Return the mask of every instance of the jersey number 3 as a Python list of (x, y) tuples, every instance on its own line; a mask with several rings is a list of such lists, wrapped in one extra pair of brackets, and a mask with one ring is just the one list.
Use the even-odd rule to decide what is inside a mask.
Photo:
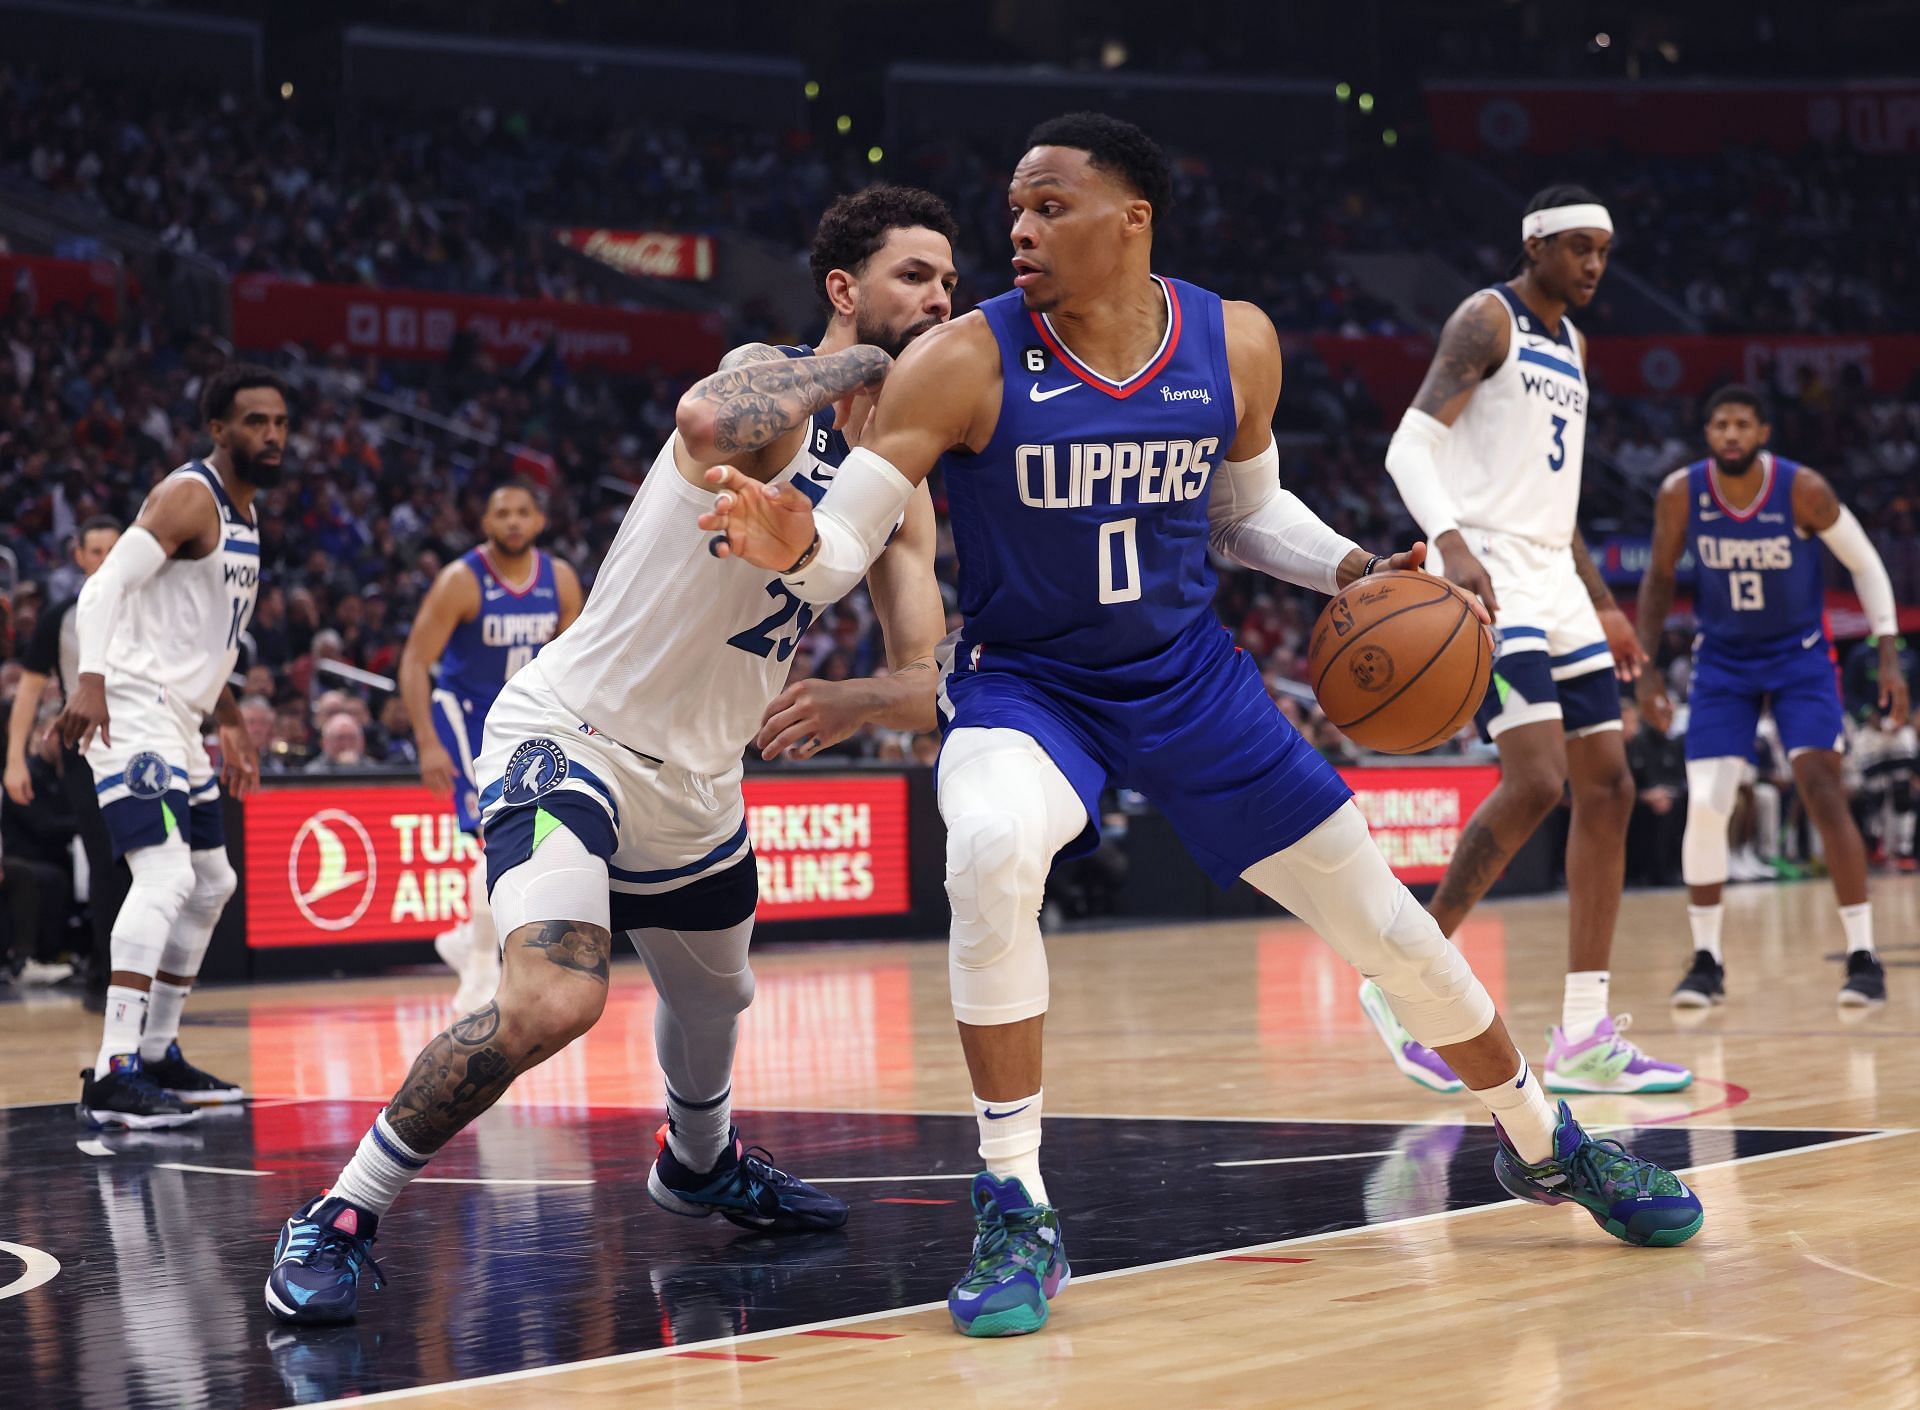
[(1564, 441), (1564, 432), (1568, 423), (1566, 418), (1554, 414), (1551, 418), (1553, 430), (1553, 452), (1548, 458), (1547, 464), (1550, 471), (1558, 472), (1563, 469), (1567, 459), (1567, 452)]
[[(812, 606), (801, 601), (782, 583), (776, 580), (767, 584), (765, 590), (778, 604), (773, 612), (753, 626), (730, 637), (728, 644), (763, 658), (773, 655), (780, 662), (786, 662), (815, 617)], [(777, 636), (790, 624), (797, 621), (797, 625), (791, 635)]]

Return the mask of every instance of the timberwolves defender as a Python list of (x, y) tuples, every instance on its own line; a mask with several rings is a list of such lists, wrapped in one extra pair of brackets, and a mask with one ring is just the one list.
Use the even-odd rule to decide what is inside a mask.
[[(477, 837), (480, 827), (475, 764), (487, 712), (507, 680), (581, 613), (583, 592), (573, 567), (534, 547), (546, 520), (535, 489), (516, 481), (492, 491), (481, 523), (485, 541), (442, 570), (420, 605), (400, 660), (399, 683), (417, 741), (422, 782), (437, 796), (451, 799), (461, 832)], [(461, 978), (453, 1003), (460, 1012), (470, 1012), (491, 997), (499, 972), (497, 939), (486, 897), (484, 860), (476, 860), (467, 893), (470, 919), (436, 938), (436, 949)]]
[[(1625, 863), (1625, 839), (1635, 795), (1624, 749), (1618, 682), (1638, 675), (1643, 657), (1633, 631), (1590, 559), (1577, 525), (1588, 396), (1586, 343), (1566, 315), (1589, 304), (1605, 271), (1614, 228), (1604, 205), (1582, 188), (1561, 186), (1536, 194), (1522, 220), (1525, 266), (1516, 278), (1471, 296), (1448, 320), (1431, 368), (1387, 451), (1387, 468), (1451, 580), (1479, 595), (1494, 615), (1498, 640), (1493, 687), (1479, 715), (1481, 729), (1499, 748), (1502, 781), (1469, 820), (1429, 908), (1450, 936), (1571, 784), (1572, 805), (1567, 857), (1570, 959), (1560, 1024), (1551, 1031), (1543, 1078), (1549, 1090), (1569, 1092), (1679, 1091), (1692, 1081), (1686, 1068), (1648, 1058), (1608, 1013), (1610, 959)], [(1437, 1091), (1459, 1090), (1455, 1074), (1395, 1021), (1376, 984), (1362, 985), (1361, 1004), (1404, 1074)]]
[[(767, 716), (814, 610), (780, 580), (723, 563), (696, 519), (711, 500), (701, 475), (716, 463), (806, 501), (824, 496), (849, 448), (838, 427), (858, 428), (898, 349), (951, 313), (953, 220), (942, 202), (922, 191), (878, 186), (838, 202), (823, 216), (812, 254), (816, 285), (832, 316), (818, 348), (743, 347), (681, 400), (677, 426), (634, 499), (578, 623), (514, 676), (490, 710), (478, 769), (492, 907), (506, 945), (498, 993), (431, 1041), (333, 1186), (286, 1221), (265, 1295), (273, 1314), (290, 1322), (344, 1321), (355, 1314), (358, 1278), (381, 1216), (442, 1146), (501, 1096), (517, 1075), (554, 1055), (595, 1023), (606, 1004), (613, 932), (627, 931), (657, 989), (656, 1053), (669, 1085), (648, 1192), (666, 1210), (773, 1233), (839, 1227), (847, 1206), (747, 1151), (730, 1121), (731, 1071), (739, 1016), (754, 993), (747, 952), (758, 888), (741, 787), (743, 750), (753, 740), (770, 749), (780, 736)], [(849, 735), (863, 720), (922, 731), (934, 726), (934, 657), (945, 615), (933, 569), (935, 526), (931, 497), (923, 490), (896, 510), (870, 583), (893, 674), (828, 693), (802, 755)]]
[[(1708, 458), (1670, 474), (1657, 497), (1652, 559), (1639, 591), (1640, 638), (1650, 655), (1657, 645), (1673, 596), (1675, 572), (1683, 549), (1696, 556), (1696, 639), (1686, 738), (1688, 813), (1681, 852), (1695, 959), (1672, 997), (1676, 1007), (1707, 1007), (1723, 1001), (1722, 893), (1728, 872), (1728, 822), (1763, 709), (1770, 711), (1789, 759), (1798, 795), (1820, 835), (1837, 898), (1847, 954), (1839, 1004), (1850, 1007), (1877, 1005), (1885, 1000), (1885, 978), (1874, 947), (1865, 844), (1852, 814), (1842, 772), (1843, 712), (1826, 624), (1818, 537), (1849, 570), (1879, 647), (1879, 707), (1895, 731), (1906, 725), (1910, 699), (1898, 658), (1896, 609), (1891, 580), (1864, 529), (1821, 474), (1766, 450), (1771, 430), (1758, 393), (1732, 384), (1717, 391), (1707, 403)], [(1673, 715), (1658, 671), (1643, 673), (1637, 692), (1642, 711), (1664, 730)]]
[(1243, 877), (1311, 923), (1348, 961), (1378, 979), (1409, 1029), (1445, 1054), (1503, 1125), (1498, 1175), (1515, 1196), (1541, 1202), (1578, 1201), (1612, 1232), (1635, 1243), (1679, 1243), (1701, 1225), (1699, 1202), (1674, 1176), (1586, 1138), (1565, 1107), (1549, 1107), (1478, 979), (1387, 867), (1341, 779), (1274, 709), (1257, 671), (1214, 618), (1210, 546), (1267, 573), (1329, 593), (1380, 566), (1418, 567), (1424, 547), (1383, 560), (1333, 533), (1279, 483), (1271, 424), (1282, 377), (1274, 328), (1257, 308), (1151, 272), (1152, 238), (1171, 201), (1166, 157), (1137, 127), (1101, 114), (1074, 114), (1036, 128), (1010, 185), (1015, 288), (911, 347), (889, 379), (869, 431), (820, 506), (722, 467), (707, 477), (723, 489), (701, 526), (724, 531), (735, 554), (807, 602), (830, 602), (853, 587), (937, 462), (949, 494), (966, 623), (943, 693), (948, 729), (939, 763), (938, 800), (947, 825), (951, 992), (971, 1079), (985, 1171), (973, 1179), (976, 1244), (948, 1302), (956, 1328), (975, 1337), (1036, 1332), (1069, 1275), (1061, 1221), (1041, 1175), (1042, 1026), (1050, 989), (1038, 914), (1052, 856), (1090, 851), (1100, 792), (1108, 782), (1146, 791), (1220, 885)]
[[(261, 545), (253, 505), (257, 490), (278, 483), (288, 426), (286, 390), (279, 378), (261, 368), (234, 364), (212, 375), (202, 392), (201, 409), (214, 443), (212, 454), (176, 469), (151, 492), (136, 519), (85, 585), (73, 610), (78, 648), (78, 684), (56, 726), (67, 745), (85, 752), (115, 854), (128, 862), (132, 882), (111, 929), (112, 963), (101, 1046), (94, 1067), (84, 1073), (80, 1115), (94, 1125), (153, 1129), (198, 1118), (197, 1105), (239, 1101), (242, 1090), (187, 1063), (177, 1041), (181, 1013), (220, 915), (238, 883), (225, 851), (220, 782), (239, 797), (258, 783), (258, 758), (227, 683), (257, 597)], [(209, 712), (217, 717), (223, 769), (217, 779), (199, 730)]]

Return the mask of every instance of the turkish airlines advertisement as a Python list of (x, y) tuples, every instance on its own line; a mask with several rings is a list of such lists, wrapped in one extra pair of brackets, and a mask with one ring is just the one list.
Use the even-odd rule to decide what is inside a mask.
[(1341, 769), (1383, 855), (1401, 882), (1414, 884), (1441, 880), (1465, 822), (1499, 782), (1499, 768), (1487, 764), (1455, 767)]
[[(337, 787), (267, 787), (244, 802), (248, 945), (254, 949), (428, 939), (467, 916), (469, 876), (478, 844), (458, 831), (448, 807), (415, 783)], [(759, 869), (761, 920), (790, 920), (907, 913), (910, 909), (908, 783), (903, 775), (749, 778), (745, 784), (747, 819)]]

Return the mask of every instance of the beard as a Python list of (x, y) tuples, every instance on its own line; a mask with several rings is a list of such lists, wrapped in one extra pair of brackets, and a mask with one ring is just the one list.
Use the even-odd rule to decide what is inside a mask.
[(894, 358), (898, 358), (910, 342), (919, 335), (939, 325), (939, 320), (930, 318), (915, 322), (901, 329), (881, 324), (871, 324), (857, 316), (855, 330), (857, 339), (860, 343), (878, 347)]
[(248, 455), (236, 446), (229, 446), (228, 451), (236, 472), (240, 478), (259, 489), (270, 489), (280, 484), (284, 476), (284, 459), (273, 462), (264, 462)]
[(1757, 447), (1743, 456), (1729, 456), (1716, 451), (1711, 454), (1718, 470), (1725, 476), (1734, 477), (1742, 475), (1755, 464), (1761, 448)]

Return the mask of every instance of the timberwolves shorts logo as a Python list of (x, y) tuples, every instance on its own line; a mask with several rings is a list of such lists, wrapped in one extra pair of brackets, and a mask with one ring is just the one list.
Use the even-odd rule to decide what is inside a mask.
[(171, 780), (171, 768), (162, 756), (153, 752), (142, 752), (131, 758), (125, 771), (125, 782), (131, 796), (145, 800), (157, 800), (164, 796)]
[(568, 774), (568, 760), (558, 744), (553, 740), (542, 738), (525, 741), (518, 746), (510, 758), (505, 774), (502, 798), (508, 805), (522, 805), (533, 801), (558, 785)]

